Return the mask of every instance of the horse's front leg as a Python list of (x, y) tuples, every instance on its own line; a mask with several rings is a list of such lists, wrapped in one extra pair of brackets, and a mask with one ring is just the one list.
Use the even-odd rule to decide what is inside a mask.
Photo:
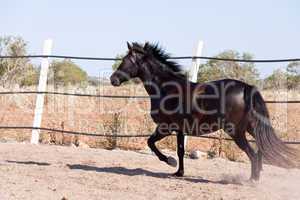
[(185, 140), (183, 132), (178, 132), (177, 135), (177, 153), (179, 161), (179, 167), (176, 173), (172, 174), (175, 176), (182, 177), (184, 174), (184, 155), (185, 151), (184, 146), (184, 138)]
[(177, 166), (177, 160), (170, 156), (168, 157), (161, 153), (157, 148), (155, 144), (158, 141), (164, 138), (165, 137), (170, 135), (170, 132), (161, 130), (158, 125), (155, 131), (150, 137), (147, 142), (149, 147), (156, 155), (159, 159), (160, 160), (165, 162), (169, 165), (175, 167)]

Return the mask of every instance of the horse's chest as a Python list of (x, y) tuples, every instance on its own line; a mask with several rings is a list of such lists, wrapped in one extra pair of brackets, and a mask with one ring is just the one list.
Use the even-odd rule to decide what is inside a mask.
[(160, 101), (158, 100), (152, 100), (151, 103), (151, 111), (150, 113), (151, 117), (155, 123), (160, 123), (162, 120), (162, 113), (160, 107)]
[(170, 117), (174, 111), (170, 108), (174, 105), (171, 104), (167, 105), (163, 103), (161, 99), (156, 99), (158, 100), (152, 100), (151, 103), (151, 113), (150, 111), (151, 117), (155, 123), (166, 123), (170, 121)]

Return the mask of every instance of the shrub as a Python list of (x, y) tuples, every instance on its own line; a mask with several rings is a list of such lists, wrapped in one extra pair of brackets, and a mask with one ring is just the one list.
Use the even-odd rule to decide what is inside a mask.
[[(244, 81), (251, 84), (257, 84), (259, 78), (259, 74), (253, 63), (241, 63), (230, 61), (210, 60), (206, 63), (200, 65), (198, 75), (198, 81), (201, 82), (205, 82), (219, 79), (230, 78)], [(248, 53), (244, 53), (241, 55), (237, 52), (233, 50), (229, 50), (223, 52), (216, 56), (216, 57), (220, 58), (233, 59), (245, 59), (250, 60), (252, 59), (252, 55)]]
[[(14, 84), (18, 84), (21, 85), (23, 81), (24, 83), (28, 72), (34, 70), (33, 66), (28, 58), (17, 58), (15, 59), (0, 59), (0, 84), (4, 86), (8, 86), (8, 87)], [(27, 54), (26, 48), (27, 44), (21, 37), (5, 36), (7, 37), (0, 37), (0, 55), (5, 56), (22, 56)]]
[(66, 59), (62, 61), (53, 61), (50, 66), (49, 81), (56, 85), (56, 86), (61, 85), (65, 86), (68, 85), (82, 84), (87, 82), (88, 80), (87, 73), (83, 70), (77, 65), (73, 62), (70, 60)]

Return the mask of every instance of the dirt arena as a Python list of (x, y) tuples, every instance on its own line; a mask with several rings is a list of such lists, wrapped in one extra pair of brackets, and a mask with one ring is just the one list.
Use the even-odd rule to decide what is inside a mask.
[(300, 170), (287, 170), (265, 165), (261, 181), (255, 185), (247, 182), (250, 171), (249, 163), (232, 162), (219, 158), (209, 160), (204, 158), (196, 160), (185, 159), (186, 173), (185, 178), (175, 178), (169, 175), (176, 170), (161, 162), (149, 152), (138, 152), (118, 150), (109, 151), (109, 150), (85, 148), (66, 147), (50, 145), (37, 145), (14, 143), (0, 143), (0, 199), (48, 199), (66, 199), (70, 200), (77, 199), (220, 199), (283, 199), (287, 200), (300, 199)]

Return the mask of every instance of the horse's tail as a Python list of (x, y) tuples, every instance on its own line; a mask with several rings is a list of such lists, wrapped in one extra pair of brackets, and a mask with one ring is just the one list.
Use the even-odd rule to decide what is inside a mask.
[(289, 168), (294, 168), (300, 166), (300, 151), (291, 147), (286, 145), (275, 133), (275, 131), (270, 122), (269, 113), (263, 98), (259, 91), (254, 87), (250, 87), (251, 94), (247, 93), (250, 101), (248, 105), (252, 106), (249, 109), (249, 113), (252, 117), (254, 119), (253, 122), (250, 122), (255, 135), (257, 147), (261, 151), (264, 158), (269, 164), (275, 165), (280, 167)]

